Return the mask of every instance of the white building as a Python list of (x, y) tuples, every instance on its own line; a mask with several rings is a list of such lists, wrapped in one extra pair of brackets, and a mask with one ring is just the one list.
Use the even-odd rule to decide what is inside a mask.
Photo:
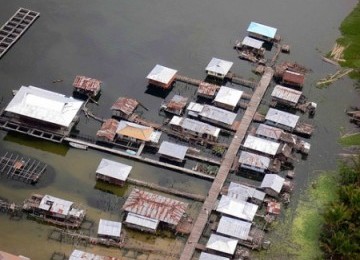
[(283, 187), (285, 180), (285, 179), (276, 174), (266, 174), (260, 186), (267, 194), (272, 196), (277, 197), (278, 195), (281, 191)]
[(205, 70), (207, 74), (208, 75), (222, 79), (224, 79), (227, 74), (230, 70), (233, 64), (233, 62), (223, 60), (216, 58), (212, 58), (210, 62), (205, 69)]
[(149, 81), (149, 85), (150, 84), (166, 89), (170, 88), (170, 87), (175, 79), (176, 78), (177, 70), (176, 70), (160, 65), (157, 64), (146, 77)]
[(220, 212), (224, 214), (244, 220), (248, 221), (252, 221), (258, 209), (257, 205), (240, 200), (233, 199), (232, 197), (226, 196), (223, 195), (220, 200), (216, 209), (216, 211)]
[(288, 131), (293, 131), (297, 124), (299, 120), (299, 116), (286, 112), (279, 110), (271, 108), (270, 108), (267, 113), (267, 114), (265, 118), (267, 124), (281, 128)]
[(211, 234), (211, 235), (206, 245), (206, 248), (209, 249), (223, 253), (227, 254), (232, 255), (234, 254), (237, 246), (238, 240), (231, 238), (226, 237), (216, 234)]
[(115, 240), (119, 240), (120, 239), (122, 226), (121, 222), (117, 222), (103, 219), (100, 219), (98, 227), (98, 236), (115, 239)]
[(243, 145), (244, 148), (262, 153), (262, 154), (269, 155), (273, 157), (277, 154), (278, 150), (279, 150), (280, 144), (266, 139), (264, 139), (250, 135), (248, 135)]
[(243, 91), (238, 90), (224, 86), (221, 86), (214, 100), (214, 104), (219, 107), (221, 107), (232, 111), (235, 109), (239, 102), (243, 93)]

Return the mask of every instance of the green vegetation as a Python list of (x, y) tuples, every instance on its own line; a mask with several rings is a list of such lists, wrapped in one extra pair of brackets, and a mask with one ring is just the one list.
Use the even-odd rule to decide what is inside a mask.
[(356, 134), (347, 135), (343, 136), (340, 140), (340, 144), (344, 146), (349, 146), (360, 145), (360, 133), (354, 133)]
[(343, 163), (340, 168), (340, 178), (336, 187), (338, 198), (329, 204), (327, 206), (322, 214), (324, 221), (320, 237), (320, 246), (325, 255), (326, 259), (357, 259), (360, 254), (360, 229), (359, 231), (360, 220), (360, 154), (354, 159), (347, 163)]
[(345, 61), (340, 63), (342, 66), (356, 69), (349, 75), (355, 78), (360, 79), (360, 29), (359, 31), (360, 25), (360, 3), (358, 3), (354, 10), (350, 14), (342, 23), (340, 27), (340, 30), (343, 36), (337, 40), (338, 43), (345, 47), (344, 53), (343, 53)]

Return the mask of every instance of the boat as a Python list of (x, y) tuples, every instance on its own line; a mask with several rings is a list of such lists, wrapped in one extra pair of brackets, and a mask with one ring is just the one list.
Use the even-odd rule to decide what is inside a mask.
[(126, 153), (127, 153), (131, 155), (136, 155), (136, 151), (135, 151), (128, 149), (127, 148)]
[(85, 210), (78, 207), (75, 207), (73, 202), (61, 199), (50, 195), (33, 194), (23, 203), (23, 210), (29, 214), (29, 216), (41, 221), (54, 225), (69, 228), (79, 228), (85, 217)]
[(87, 145), (73, 142), (69, 142), (69, 144), (70, 146), (78, 149), (87, 150), (88, 146)]

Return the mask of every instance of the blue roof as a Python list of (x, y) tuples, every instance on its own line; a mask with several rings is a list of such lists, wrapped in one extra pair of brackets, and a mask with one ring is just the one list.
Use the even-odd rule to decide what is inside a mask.
[(248, 32), (255, 33), (260, 35), (265, 36), (269, 38), (274, 38), (277, 31), (277, 28), (275, 28), (258, 23), (254, 22), (251, 22), (247, 30)]

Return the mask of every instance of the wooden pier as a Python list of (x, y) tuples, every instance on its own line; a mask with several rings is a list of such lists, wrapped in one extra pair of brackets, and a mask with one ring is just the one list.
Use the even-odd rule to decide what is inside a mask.
[(176, 75), (176, 80), (179, 81), (192, 85), (196, 86), (197, 88), (201, 83), (202, 81), (201, 80), (193, 79), (192, 78), (180, 75)]
[(47, 165), (35, 160), (24, 158), (18, 155), (13, 154), (6, 152), (0, 159), (0, 174), (4, 175), (8, 178), (21, 181), (32, 184), (36, 183), (46, 169)]
[(244, 79), (232, 72), (229, 72), (225, 77), (230, 81), (233, 83), (242, 85), (253, 89), (257, 86), (257, 82), (249, 80)]
[(39, 17), (40, 13), (23, 8), (19, 8), (16, 12), (0, 29), (0, 59), (10, 48), (25, 32), (35, 21)]
[(219, 194), (230, 171), (235, 158), (238, 151), (250, 125), (258, 107), (266, 91), (273, 76), (274, 72), (271, 67), (267, 67), (264, 74), (259, 82), (246, 110), (239, 126), (222, 162), (222, 163), (215, 179), (208, 193), (208, 195), (196, 220), (193, 228), (181, 255), (180, 260), (191, 260), (198, 242), (208, 221), (209, 215), (215, 204), (218, 198)]
[(183, 192), (172, 188), (168, 188), (154, 184), (138, 180), (131, 178), (129, 178), (125, 181), (131, 184), (134, 184), (138, 186), (141, 186), (159, 191), (169, 194), (178, 196), (194, 200), (203, 202), (205, 200), (205, 196), (200, 195), (186, 192)]

